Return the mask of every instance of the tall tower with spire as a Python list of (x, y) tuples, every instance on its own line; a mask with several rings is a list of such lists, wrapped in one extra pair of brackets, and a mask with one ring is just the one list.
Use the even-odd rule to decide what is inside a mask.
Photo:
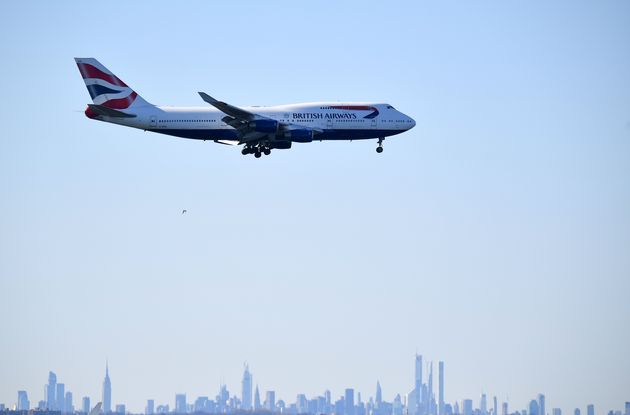
[(252, 411), (252, 376), (249, 370), (247, 362), (244, 367), (244, 370), (242, 382), (242, 386), (241, 409), (247, 411)]
[(106, 374), (103, 383), (103, 394), (102, 392), (103, 412), (106, 414), (111, 413), (111, 382), (109, 377), (108, 368), (108, 363), (106, 360)]

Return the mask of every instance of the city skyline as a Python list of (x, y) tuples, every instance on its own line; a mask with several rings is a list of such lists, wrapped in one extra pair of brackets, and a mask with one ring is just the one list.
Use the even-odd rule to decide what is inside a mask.
[[(348, 387), (372, 397), (379, 380), (383, 402), (407, 394), (415, 383), (413, 350), (422, 351), (423, 385), (429, 382), (428, 360), (434, 357), (432, 384), (438, 390), (439, 360), (445, 362), (444, 402), (487, 395), (486, 408), (501, 408), (505, 399), (525, 409), (542, 390), (550, 407), (594, 409), (614, 407), (630, 387), (630, 138), (630, 1), (531, 0), (527, 1), (324, 0), (313, 2), (274, 0), (112, 2), (104, 6), (63, 1), (0, 1), (0, 71), (5, 82), (0, 107), (0, 337), (0, 402), (16, 404), (18, 390), (26, 392), (31, 407), (40, 402), (49, 370), (59, 375), (49, 399), (71, 391), (75, 410), (87, 395), (92, 406), (103, 399), (105, 364), (109, 360), (112, 411), (122, 402), (129, 410), (142, 411), (151, 396), (155, 407), (174, 404), (174, 394), (214, 397), (222, 384), (241, 396), (244, 361), (252, 372), (252, 405), (264, 405), (267, 390), (275, 391), (274, 400), (317, 396), (330, 389), (336, 401)], [(237, 106), (302, 102), (384, 102), (408, 114), (418, 123), (410, 132), (385, 139), (386, 152), (375, 154), (375, 141), (312, 142), (254, 161), (227, 146), (118, 127), (88, 119), (84, 112), (91, 98), (73, 60), (75, 56), (96, 57), (151, 103), (205, 107), (198, 90)]]
[[(248, 363), (244, 363), (241, 384), (241, 395), (231, 394), (226, 384), (222, 382), (215, 399), (202, 395), (189, 402), (186, 393), (175, 393), (172, 407), (167, 400), (160, 401), (154, 397), (147, 399), (144, 411), (130, 411), (126, 403), (117, 403), (112, 411), (112, 385), (109, 373), (109, 365), (106, 361), (101, 399), (103, 414), (140, 414), (149, 415), (173, 413), (177, 414), (196, 413), (219, 414), (265, 411), (287, 415), (311, 414), (342, 415), (500, 415), (497, 395), (492, 396), (492, 407), (488, 408), (488, 394), (481, 391), (478, 407), (472, 398), (461, 398), (449, 402), (444, 399), (445, 385), (444, 361), (438, 361), (438, 387), (434, 390), (433, 375), (433, 360), (423, 364), (423, 355), (415, 353), (414, 376), (411, 390), (407, 393), (399, 393), (389, 402), (383, 398), (380, 380), (376, 380), (374, 396), (368, 393), (363, 396), (368, 398), (363, 401), (361, 392), (351, 387), (345, 388), (339, 399), (334, 400), (333, 392), (327, 389), (320, 395), (310, 397), (303, 393), (298, 393), (294, 404), (290, 399), (276, 398), (276, 389), (265, 390), (265, 401), (261, 402), (257, 383), (253, 397), (253, 377)], [(89, 412), (91, 397), (83, 396), (81, 410), (75, 410), (72, 392), (65, 391), (65, 384), (57, 382), (56, 373), (49, 371), (48, 383), (44, 387), (44, 397), (31, 409), (27, 391), (21, 390), (17, 391), (17, 401), (13, 408), (17, 410), (55, 410), (63, 414), (77, 414)], [(569, 414), (568, 409), (555, 406), (547, 412), (546, 394), (539, 393), (524, 406), (510, 408), (510, 401), (501, 402), (501, 415), (556, 415)], [(600, 411), (600, 415), (630, 415), (630, 401), (625, 401), (624, 409), (612, 408)], [(586, 404), (586, 415), (596, 415), (594, 404)], [(573, 415), (580, 415), (581, 409), (575, 406)], [(0, 408), (11, 408), (0, 401)], [(422, 382), (426, 372), (428, 382)]]

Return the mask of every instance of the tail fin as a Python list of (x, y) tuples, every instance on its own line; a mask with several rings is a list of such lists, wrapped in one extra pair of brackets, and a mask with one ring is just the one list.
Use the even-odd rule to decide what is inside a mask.
[[(94, 58), (74, 58), (94, 104), (100, 105), (115, 110), (128, 110), (138, 106), (151, 105), (141, 97), (121, 80)], [(94, 116), (99, 114), (89, 114), (90, 110), (89, 107), (86, 111), (86, 115), (91, 118), (90, 115)]]

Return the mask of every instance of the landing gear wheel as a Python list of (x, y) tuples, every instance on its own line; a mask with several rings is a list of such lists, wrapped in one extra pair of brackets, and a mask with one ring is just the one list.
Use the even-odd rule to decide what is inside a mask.
[(248, 155), (249, 153), (249, 148), (245, 147), (246, 148), (243, 148), (241, 152), (243, 156), (244, 155)]
[(270, 155), (271, 151), (271, 149), (267, 148), (266, 147), (263, 151), (265, 155)]
[(255, 155), (255, 158), (260, 158), (262, 154), (261, 153), (261, 152), (257, 150), (254, 155)]
[(381, 153), (383, 152), (383, 144), (384, 138), (379, 138), (378, 141), (378, 147), (376, 148), (376, 152), (380, 154)]

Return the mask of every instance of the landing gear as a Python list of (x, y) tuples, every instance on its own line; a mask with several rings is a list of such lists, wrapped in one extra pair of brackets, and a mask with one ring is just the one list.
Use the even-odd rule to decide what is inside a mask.
[(259, 144), (255, 145), (247, 145), (243, 148), (241, 152), (243, 155), (254, 154), (255, 158), (259, 158), (263, 155), (262, 154), (266, 155), (270, 155), (271, 153), (271, 149), (272, 148), (267, 145), (263, 144)]
[(376, 152), (380, 154), (381, 153), (383, 152), (383, 144), (384, 138), (379, 138), (378, 141), (378, 147), (376, 148)]

